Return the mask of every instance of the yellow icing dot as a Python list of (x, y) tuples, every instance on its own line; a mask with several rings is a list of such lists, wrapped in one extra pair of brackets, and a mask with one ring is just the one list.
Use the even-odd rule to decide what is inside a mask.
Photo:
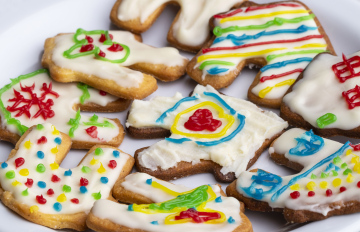
[(12, 182), (13, 187), (14, 186), (20, 185), (22, 184), (18, 181), (16, 180)]
[(335, 178), (332, 183), (334, 187), (337, 187), (341, 185), (342, 180), (339, 178)]
[(90, 161), (90, 165), (94, 165), (98, 163), (98, 161), (96, 158), (95, 160), (93, 156), (93, 159)]
[(59, 135), (59, 131), (54, 127), (56, 126), (52, 126), (53, 130), (52, 134), (55, 135)]
[(306, 186), (309, 191), (313, 191), (315, 189), (316, 185), (316, 183), (312, 181), (311, 181), (309, 182), (308, 182)]
[(360, 162), (355, 164), (353, 170), (354, 168), (354, 171), (360, 174)]
[(291, 188), (289, 189), (294, 190), (300, 190), (300, 185), (299, 184), (295, 184), (289, 187)]
[(28, 176), (29, 174), (29, 173), (28, 169), (21, 169), (19, 172), (20, 175), (23, 176)]
[(30, 213), (33, 213), (39, 210), (39, 207), (36, 205), (34, 205), (30, 207)]
[(103, 167), (102, 163), (99, 164), (101, 164), (98, 170), (96, 170), (100, 173), (105, 173), (106, 171), (107, 170)]
[(51, 170), (55, 170), (59, 168), (59, 164), (58, 164), (54, 162), (55, 163), (50, 164), (50, 166)]
[(24, 146), (26, 149), (30, 149), (32, 144), (29, 139), (28, 142), (27, 140), (24, 144)]
[(348, 183), (352, 183), (354, 181), (354, 177), (350, 174), (352, 173), (349, 173), (346, 179), (346, 180)]
[(359, 162), (359, 156), (353, 155), (355, 156), (351, 159), (351, 163), (355, 163), (355, 164)]
[(67, 200), (65, 194), (63, 193), (61, 194), (57, 197), (57, 201), (60, 202), (65, 202)]
[(328, 185), (329, 184), (325, 181), (323, 181), (319, 183), (320, 188), (326, 189)]
[(53, 154), (56, 154), (58, 151), (57, 145), (56, 147), (52, 148), (51, 151)]
[(352, 150), (350, 149), (349, 148), (346, 152), (346, 156), (347, 156), (351, 154), (352, 154)]

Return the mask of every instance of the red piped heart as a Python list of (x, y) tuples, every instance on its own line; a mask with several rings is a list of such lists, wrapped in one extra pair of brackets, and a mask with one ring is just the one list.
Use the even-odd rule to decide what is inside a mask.
[(208, 130), (213, 132), (214, 131), (222, 125), (222, 123), (220, 120), (214, 119), (211, 111), (207, 109), (199, 109), (194, 112), (194, 113), (184, 125), (185, 128), (192, 131), (199, 131)]

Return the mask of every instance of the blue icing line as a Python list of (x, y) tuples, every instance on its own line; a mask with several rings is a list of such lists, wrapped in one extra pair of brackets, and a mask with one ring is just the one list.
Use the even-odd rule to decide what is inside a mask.
[(221, 103), (224, 107), (228, 109), (232, 115), (235, 115), (236, 113), (236, 111), (223, 100), (220, 96), (215, 93), (211, 92), (204, 92), (203, 94), (207, 96), (213, 97), (214, 98), (220, 102), (218, 103)]
[(265, 72), (266, 71), (273, 68), (280, 68), (289, 64), (292, 64), (304, 62), (311, 62), (313, 58), (309, 57), (303, 57), (299, 58), (290, 60), (287, 60), (279, 62), (264, 66), (264, 67), (260, 69), (261, 72)]
[(152, 221), (151, 224), (155, 225), (159, 225), (158, 221)]
[(230, 69), (224, 68), (220, 68), (217, 66), (216, 66), (206, 71), (211, 75), (215, 75), (226, 72)]
[(165, 138), (165, 140), (173, 143), (182, 144), (184, 142), (188, 141), (192, 141), (191, 139), (185, 138), (178, 139), (170, 138)]
[(305, 25), (301, 25), (296, 29), (285, 29), (269, 31), (264, 30), (254, 35), (248, 35), (244, 34), (240, 36), (237, 36), (233, 34), (230, 34), (225, 37), (219, 37), (214, 40), (213, 44), (226, 40), (231, 40), (234, 45), (239, 46), (245, 43), (239, 41), (248, 40), (254, 40), (259, 38), (263, 36), (269, 36), (277, 34), (299, 34), (305, 32), (309, 30), (315, 30), (318, 28), (316, 27), (309, 27)]
[(279, 190), (271, 197), (271, 201), (275, 201), (288, 187), (294, 184), (299, 180), (307, 176), (319, 167), (320, 167), (328, 162), (331, 162), (333, 158), (340, 155), (341, 154), (349, 147), (350, 147), (350, 143), (349, 141), (345, 143), (339, 150), (325, 158), (303, 173), (294, 177), (289, 181), (287, 185), (284, 186)]
[[(311, 131), (313, 130), (307, 131), (300, 136), (300, 137), (294, 139), (298, 142), (296, 146), (296, 147), (290, 149), (289, 152), (290, 155), (301, 156), (308, 156), (312, 155), (316, 153), (322, 149), (324, 145), (324, 140), (320, 136), (314, 135), (313, 131)], [(305, 149), (300, 150), (300, 148), (304, 148)]]

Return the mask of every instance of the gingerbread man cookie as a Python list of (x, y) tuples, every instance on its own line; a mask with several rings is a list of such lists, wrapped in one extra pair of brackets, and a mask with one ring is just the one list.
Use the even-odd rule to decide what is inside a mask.
[(91, 149), (76, 168), (65, 169), (58, 166), (65, 157), (71, 146), (71, 140), (69, 136), (58, 131), (53, 125), (46, 123), (31, 127), (22, 137), (11, 152), (7, 161), (0, 165), (1, 201), (8, 207), (29, 221), (55, 229), (69, 228), (81, 231), (86, 229), (85, 221), (88, 213), (96, 200), (103, 199), (112, 199), (111, 191), (115, 182), (130, 173), (135, 160), (129, 155), (116, 148), (108, 146), (96, 146)]
[(302, 129), (293, 128), (282, 135), (273, 143), (269, 150), (272, 159), (278, 163), (300, 171), (298, 174), (287, 176), (279, 176), (259, 169), (255, 172), (244, 172), (239, 175), (238, 180), (229, 185), (227, 189), (227, 195), (235, 197), (244, 202), (246, 207), (252, 210), (261, 211), (276, 211), (283, 212), (285, 219), (289, 222), (304, 223), (302, 222), (321, 220), (336, 215), (355, 213), (360, 211), (359, 195), (360, 187), (360, 159), (359, 146), (355, 146), (348, 142), (344, 144), (317, 136), (311, 131), (306, 131)]
[[(119, 204), (106, 200), (101, 200), (96, 203), (91, 211), (87, 220), (87, 225), (92, 229), (96, 231), (157, 231), (227, 231), (249, 232), (253, 230), (250, 222), (240, 209), (240, 202), (233, 198), (226, 197), (218, 185), (204, 185), (193, 189), (183, 186), (178, 186), (155, 178), (149, 175), (142, 173), (134, 173), (120, 183), (122, 189), (120, 193), (121, 199), (134, 204), (127, 205)], [(149, 203), (133, 203), (141, 199), (148, 199)]]
[(136, 151), (135, 157), (138, 170), (148, 173), (161, 179), (169, 180), (198, 173), (209, 172), (214, 173), (216, 180), (223, 182), (230, 182), (242, 172), (251, 166), (257, 159), (265, 148), (289, 125), (274, 113), (262, 110), (255, 105), (247, 101), (219, 94), (213, 87), (197, 85), (191, 97), (183, 97), (179, 92), (173, 97), (157, 97), (147, 101), (135, 100), (130, 109), (126, 125), (130, 135), (139, 138), (150, 137), (158, 137), (171, 131), (171, 136), (147, 148), (143, 148)]
[(142, 99), (149, 95), (157, 89), (156, 81), (153, 76), (163, 81), (173, 81), (185, 74), (185, 66), (189, 60), (179, 54), (178, 50), (169, 47), (163, 48), (155, 48), (141, 43), (141, 37), (125, 31), (106, 31), (102, 30), (86, 31), (82, 29), (78, 29), (75, 34), (60, 34), (45, 41), (42, 65), (49, 70), (52, 78), (60, 82), (68, 82), (79, 81), (112, 94), (121, 98), (130, 99)]
[(302, 3), (297, 1), (279, 2), (260, 5), (252, 2), (245, 2), (237, 9), (223, 14), (215, 15), (212, 23), (214, 38), (192, 59), (187, 68), (188, 75), (203, 86), (209, 84), (217, 89), (229, 86), (239, 74), (246, 65), (262, 66), (249, 89), (248, 94), (248, 99), (257, 104), (274, 108), (279, 108), (284, 95), (289, 88), (296, 80), (300, 74), (317, 54), (328, 51), (334, 53), (332, 46), (320, 23), (310, 9)]
[(109, 119), (100, 117), (95, 114), (91, 117), (80, 114), (79, 108), (85, 107), (87, 110), (102, 111), (110, 110), (115, 106), (126, 107), (129, 103), (126, 99), (123, 103), (114, 96), (101, 94), (97, 90), (89, 88), (87, 85), (79, 83), (72, 83), (66, 84), (55, 82), (50, 78), (47, 70), (42, 69), (32, 73), (20, 76), (12, 80), (11, 83), (0, 89), (0, 114), (1, 118), (0, 139), (9, 141), (15, 144), (28, 128), (34, 125), (48, 122), (53, 124), (61, 131), (69, 135), (73, 141), (72, 148), (81, 149), (88, 149), (97, 144), (104, 144), (108, 145), (119, 146), (123, 139), (124, 135), (123, 127), (118, 119)]

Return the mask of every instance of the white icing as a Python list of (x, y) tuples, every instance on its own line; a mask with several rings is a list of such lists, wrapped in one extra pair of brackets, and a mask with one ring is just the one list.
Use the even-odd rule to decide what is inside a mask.
[[(5, 108), (14, 104), (14, 102), (8, 100), (15, 97), (13, 89), (23, 94), (26, 99), (30, 99), (30, 93), (22, 92), (20, 84), (24, 87), (27, 86), (32, 86), (35, 82), (35, 87), (33, 92), (37, 94), (37, 96), (41, 96), (43, 83), (49, 84), (52, 83), (52, 90), (59, 94), (58, 98), (52, 95), (46, 95), (44, 102), (48, 101), (49, 99), (53, 100), (54, 104), (51, 108), (56, 114), (51, 118), (44, 120), (42, 116), (35, 118), (33, 117), (39, 109), (35, 104), (30, 110), (31, 116), (30, 120), (25, 114), (18, 117), (15, 117), (18, 111), (11, 113), (12, 117), (19, 120), (24, 125), (28, 127), (46, 122), (50, 123), (56, 126), (61, 132), (68, 133), (71, 127), (68, 123), (71, 118), (75, 118), (76, 112), (74, 108), (75, 105), (80, 104), (80, 98), (83, 93), (76, 85), (76, 83), (63, 83), (55, 82), (49, 77), (47, 73), (41, 73), (32, 77), (22, 80), (17, 84), (13, 85), (10, 89), (6, 91), (0, 96)], [(81, 115), (80, 126), (75, 130), (73, 140), (80, 141), (86, 141), (100, 143), (103, 141), (111, 141), (114, 137), (118, 136), (119, 128), (116, 123), (111, 120), (101, 117), (98, 118), (98, 122), (103, 122), (106, 120), (111, 123), (114, 127), (97, 127), (98, 134), (97, 138), (93, 138), (86, 133), (85, 129), (89, 128), (90, 126), (83, 125), (84, 122), (89, 122), (90, 116)], [(117, 98), (108, 94), (105, 96), (100, 95), (97, 90), (89, 88), (90, 98), (84, 102), (87, 103), (94, 103), (102, 105), (105, 105)], [(4, 112), (0, 111), (2, 127), (13, 133), (20, 134), (19, 130), (13, 125), (7, 124), (6, 120), (4, 120)], [(22, 102), (18, 107), (25, 105)]]
[(173, 35), (178, 42), (184, 45), (191, 46), (198, 46), (204, 43), (209, 35), (209, 21), (212, 16), (218, 13), (230, 10), (235, 4), (243, 2), (240, 0), (195, 0), (197, 1), (189, 0), (154, 0), (150, 1), (146, 0), (123, 0), (118, 9), (118, 18), (123, 21), (134, 20), (132, 19), (140, 18), (141, 23), (144, 23), (153, 12), (164, 4), (171, 2), (175, 2), (179, 4), (181, 8), (181, 11), (178, 19), (173, 26)]
[[(58, 147), (58, 148), (65, 145), (59, 145), (55, 142), (55, 138), (61, 138), (61, 135), (53, 135), (53, 125), (46, 123), (43, 129), (39, 130), (35, 128), (27, 135), (20, 145), (16, 155), (6, 162), (8, 166), (5, 168), (0, 168), (0, 178), (1, 186), (4, 190), (12, 193), (16, 201), (31, 206), (35, 205), (39, 207), (40, 212), (48, 214), (71, 214), (81, 212), (89, 212), (95, 200), (91, 194), (101, 192), (101, 199), (105, 199), (109, 197), (110, 191), (130, 156), (121, 152), (118, 158), (114, 157), (113, 151), (117, 149), (107, 148), (102, 148), (103, 154), (97, 155), (93, 152), (87, 155), (83, 161), (76, 167), (71, 169), (73, 175), (69, 176), (64, 176), (64, 172), (68, 170), (61, 167), (52, 171), (50, 164), (55, 162), (56, 155), (51, 152), (51, 148)], [(66, 195), (66, 202), (61, 202), (62, 208), (60, 212), (55, 211), (53, 206), (57, 201), (57, 197), (63, 193)], [(88, 191), (84, 195), (80, 191), (80, 177), (86, 178), (89, 182), (86, 187)], [(33, 179), (33, 185), (28, 190), (28, 196), (22, 196), (22, 192), (28, 188), (25, 185), (27, 178)], [(15, 158), (23, 157), (26, 162), (21, 166), (15, 169)], [(48, 201), (44, 204), (39, 204), (36, 199), (36, 195), (42, 195)], [(42, 173), (37, 172), (36, 167), (40, 162), (45, 166), (46, 171)], [(15, 170), (15, 177), (11, 179), (6, 178), (5, 175), (10, 170)], [(43, 136), (47, 137), (47, 143), (38, 145), (37, 140)], [(118, 165), (113, 169), (109, 168), (108, 164), (110, 160), (115, 160)], [(84, 165), (92, 169), (90, 173), (83, 173), (81, 170)], [(107, 172), (101, 174), (97, 171), (100, 167), (101, 162)], [(61, 181), (53, 183), (51, 180), (53, 174), (59, 177)], [(71, 192), (66, 192), (62, 191), (63, 185), (67, 185), (71, 187)], [(22, 176), (19, 172), (24, 169), (28, 169), (30, 175)], [(40, 188), (37, 181), (43, 181), (47, 184), (45, 188)], [(108, 177), (108, 184), (103, 184), (100, 180), (101, 177)], [(45, 154), (43, 159), (38, 158), (37, 151), (41, 151)], [(51, 196), (47, 196), (47, 190), (51, 188), (55, 193)], [(70, 200), (77, 197), (79, 204), (73, 204)], [(24, 144), (29, 141), (31, 142), (31, 148), (27, 149)], [(91, 165), (90, 161), (94, 158), (98, 160), (96, 164)], [(11, 184), (15, 181), (20, 182), (20, 185), (14, 186)], [(66, 151), (67, 147), (62, 147)]]
[[(336, 115), (337, 119), (335, 122), (325, 127), (326, 128), (336, 128), (346, 130), (350, 130), (360, 126), (360, 107), (356, 107), (350, 110), (345, 98), (342, 96), (342, 92), (352, 89), (357, 85), (360, 85), (360, 77), (354, 77), (347, 80), (343, 83), (341, 83), (332, 70), (332, 65), (343, 61), (342, 57), (338, 57), (327, 54), (321, 54), (310, 64), (304, 72), (303, 77), (294, 87), (292, 91), (284, 97), (284, 103), (289, 107), (291, 111), (300, 115), (314, 127), (319, 128), (316, 122), (317, 119), (325, 114), (330, 113)], [(360, 52), (345, 56), (349, 59), (354, 56), (359, 56)], [(360, 69), (355, 69), (357, 73)]]
[[(188, 162), (197, 163), (202, 159), (207, 160), (211, 160), (223, 166), (221, 172), (225, 174), (231, 172), (235, 172), (237, 176), (243, 171), (246, 170), (249, 160), (254, 157), (255, 153), (261, 146), (265, 140), (272, 137), (288, 126), (287, 122), (284, 121), (275, 114), (269, 111), (264, 112), (251, 102), (222, 95), (221, 98), (235, 110), (246, 117), (243, 129), (232, 139), (214, 146), (201, 146), (192, 141), (186, 142), (179, 144), (163, 140), (151, 146), (147, 149), (139, 153), (138, 159), (141, 165), (152, 170), (156, 170), (159, 167), (164, 170), (176, 166), (178, 162), (184, 161)], [(126, 125), (138, 128), (149, 127), (161, 127), (169, 130), (174, 122), (175, 116), (184, 110), (205, 101), (211, 101), (220, 105), (216, 100), (203, 94), (203, 92), (210, 92), (219, 94), (215, 89), (210, 86), (205, 86), (198, 85), (193, 92), (193, 96), (199, 96), (199, 99), (182, 103), (176, 110), (168, 114), (163, 123), (156, 123), (156, 119), (164, 112), (171, 107), (178, 101), (183, 98), (179, 92), (173, 97), (157, 97), (147, 101), (135, 100), (131, 107), (127, 123)], [(186, 129), (183, 125), (194, 111), (192, 111), (181, 116), (178, 125), (178, 130), (188, 133), (192, 133), (192, 131)], [(237, 119), (233, 126), (226, 132), (225, 137), (233, 132), (239, 124)], [(206, 108), (212, 111), (214, 118), (217, 118), (218, 112), (211, 107), (200, 107)], [(170, 138), (178, 139), (184, 137), (173, 133)], [(213, 133), (219, 132), (228, 122), (223, 120), (223, 125)], [(206, 134), (211, 132), (205, 130), (199, 133)], [(211, 141), (211, 139), (196, 139), (202, 141)], [(230, 113), (225, 108), (225, 113)]]

